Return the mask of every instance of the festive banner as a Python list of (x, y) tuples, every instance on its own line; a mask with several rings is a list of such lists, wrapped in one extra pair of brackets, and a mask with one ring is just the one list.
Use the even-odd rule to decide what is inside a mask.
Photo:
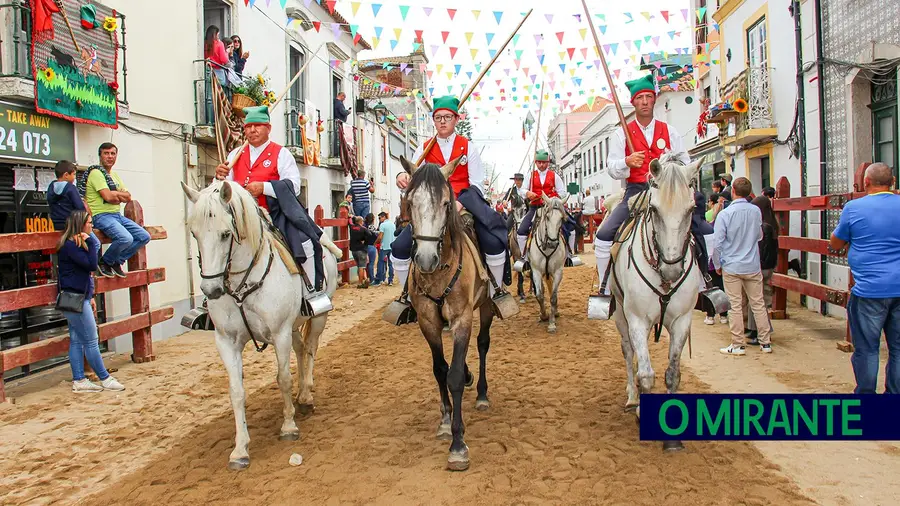
[(118, 107), (116, 97), (118, 92), (117, 69), (118, 44), (116, 31), (119, 25), (114, 11), (100, 4), (83, 3), (72, 0), (31, 0), (33, 16), (31, 57), (35, 89), (35, 107), (38, 112), (77, 122), (117, 129)]

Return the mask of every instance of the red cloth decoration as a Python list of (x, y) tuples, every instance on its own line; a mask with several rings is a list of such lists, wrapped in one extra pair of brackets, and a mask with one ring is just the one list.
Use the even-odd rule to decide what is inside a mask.
[(34, 38), (33, 43), (45, 42), (54, 38), (54, 32), (52, 14), (60, 11), (54, 0), (31, 0), (31, 7), (34, 26), (33, 35)]

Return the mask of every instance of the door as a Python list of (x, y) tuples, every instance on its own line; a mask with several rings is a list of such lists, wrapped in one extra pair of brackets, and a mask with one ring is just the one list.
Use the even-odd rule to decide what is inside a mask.
[(771, 181), (771, 177), (770, 158), (767, 156), (765, 156), (760, 159), (760, 177), (761, 185), (758, 191), (754, 192), (755, 194), (760, 195), (762, 194), (762, 190), (768, 187), (772, 186)]
[[(299, 121), (299, 114), (305, 111), (305, 75), (302, 75), (291, 87), (288, 101), (286, 109), (288, 130), (287, 143), (290, 146), (302, 146), (302, 137), (303, 133)], [(290, 75), (296, 75), (305, 63), (305, 53), (291, 44), (289, 51), (289, 63)]]
[(205, 32), (206, 28), (212, 25), (217, 26), (220, 30), (220, 38), (225, 38), (229, 37), (233, 34), (232, 30), (231, 9), (230, 5), (221, 0), (204, 0), (203, 4), (204, 10), (204, 26), (201, 35)]
[(898, 152), (898, 132), (896, 70), (874, 77), (871, 91), (872, 101), (871, 105), (873, 130), (872, 134), (873, 144), (873, 153), (872, 158), (873, 162), (882, 162), (892, 168), (896, 177), (898, 172), (896, 163)]

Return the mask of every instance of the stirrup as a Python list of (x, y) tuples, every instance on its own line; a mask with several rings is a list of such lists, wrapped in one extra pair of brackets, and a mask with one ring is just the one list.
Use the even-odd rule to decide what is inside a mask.
[(519, 306), (514, 297), (510, 293), (505, 290), (499, 290), (491, 299), (493, 314), (502, 320), (515, 316), (519, 313)]
[(567, 257), (565, 263), (565, 267), (575, 267), (583, 265), (583, 263), (581, 259), (576, 255), (574, 255), (570, 257)]
[(529, 263), (523, 258), (517, 259), (513, 266), (513, 271), (520, 273), (524, 273), (529, 267)]
[(324, 290), (320, 291), (310, 292), (303, 298), (303, 302), (301, 308), (301, 315), (307, 317), (315, 317), (326, 313), (332, 310), (333, 306), (330, 298)]
[(708, 286), (703, 290), (699, 294), (709, 301), (712, 305), (716, 314), (722, 314), (730, 310), (730, 303), (727, 295), (720, 289), (714, 286)]
[(615, 310), (615, 299), (610, 295), (604, 295), (599, 292), (589, 296), (587, 314), (589, 320), (609, 320), (614, 312)]
[(382, 319), (390, 324), (398, 326), (413, 323), (417, 321), (417, 313), (406, 297), (402, 297), (392, 302), (383, 312)]

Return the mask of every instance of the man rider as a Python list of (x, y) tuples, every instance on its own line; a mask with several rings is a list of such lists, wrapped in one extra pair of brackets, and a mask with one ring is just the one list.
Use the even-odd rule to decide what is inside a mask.
[[(548, 198), (558, 197), (565, 202), (568, 196), (565, 183), (554, 171), (549, 169), (550, 165), (550, 154), (545, 150), (539, 150), (535, 155), (535, 165), (537, 169), (532, 171), (531, 176), (525, 184), (526, 197), (529, 201), (529, 209), (519, 226), (517, 232), (517, 239), (520, 250), (525, 254), (526, 243), (532, 224), (537, 209), (543, 206), (542, 196), (546, 194)], [(574, 237), (574, 224), (567, 213), (566, 219), (563, 223), (563, 232), (566, 239), (566, 243), (571, 249), (573, 245), (571, 241)], [(569, 251), (567, 255), (570, 259), (573, 253)]]
[(507, 228), (511, 229), (514, 224), (514, 217), (512, 213), (512, 207), (511, 200), (514, 194), (518, 194), (521, 199), (527, 201), (526, 192), (523, 186), (524, 180), (524, 175), (521, 173), (515, 173), (511, 180), (513, 180), (514, 184), (507, 192), (503, 199), (509, 213), (509, 216), (507, 220)]
[[(489, 269), (500, 290), (506, 280), (504, 274), (508, 256), (506, 243), (507, 231), (505, 221), (489, 204), (485, 198), (483, 184), (485, 174), (478, 148), (469, 140), (455, 133), (456, 125), (459, 119), (459, 100), (451, 95), (434, 99), (433, 120), (437, 134), (435, 141), (424, 159), (424, 163), (431, 163), (443, 166), (455, 159), (460, 159), (454, 173), (448, 178), (456, 196), (457, 210), (464, 208), (472, 214), (480, 248)], [(412, 227), (405, 227), (392, 244), (391, 258), (399, 283), (405, 286), (410, 267), (412, 244)], [(404, 191), (411, 180), (409, 174), (403, 172), (397, 175), (397, 187)], [(419, 161), (425, 145), (419, 145), (413, 157), (413, 161)]]
[[(659, 158), (664, 152), (671, 151), (675, 153), (679, 162), (686, 165), (690, 163), (690, 159), (683, 146), (682, 138), (672, 126), (655, 119), (653, 115), (657, 96), (655, 85), (652, 75), (647, 75), (641, 78), (625, 82), (631, 94), (631, 101), (635, 108), (636, 119), (628, 123), (628, 129), (635, 151), (631, 152), (626, 145), (624, 133), (620, 128), (615, 131), (610, 144), (607, 163), (609, 176), (615, 179), (627, 179), (627, 185), (624, 198), (603, 220), (596, 234), (594, 248), (601, 283), (606, 280), (606, 271), (610, 261), (610, 249), (617, 232), (629, 215), (628, 200), (649, 187), (649, 167), (651, 160)], [(609, 295), (608, 285), (603, 295)]]
[[(243, 128), (244, 135), (250, 146), (233, 150), (228, 156), (228, 161), (232, 160), (243, 149), (233, 169), (224, 164), (218, 165), (216, 169), (217, 178), (236, 182), (241, 185), (256, 199), (259, 206), (269, 210), (268, 198), (279, 200), (277, 188), (272, 182), (281, 181), (290, 181), (294, 196), (298, 196), (301, 189), (301, 181), (299, 169), (293, 156), (287, 149), (269, 140), (271, 128), (268, 106), (244, 108), (245, 116)], [(305, 230), (291, 229), (298, 237), (286, 237), (290, 243), (303, 245), (293, 251), (294, 257), (300, 260), (303, 270), (310, 278), (311, 283), (316, 275), (316, 251), (321, 248), (315, 248), (314, 241), (318, 242), (319, 231), (303, 206), (296, 200), (296, 204), (308, 225)], [(320, 272), (317, 279), (320, 285), (324, 273)], [(280, 206), (295, 204), (286, 202)]]

